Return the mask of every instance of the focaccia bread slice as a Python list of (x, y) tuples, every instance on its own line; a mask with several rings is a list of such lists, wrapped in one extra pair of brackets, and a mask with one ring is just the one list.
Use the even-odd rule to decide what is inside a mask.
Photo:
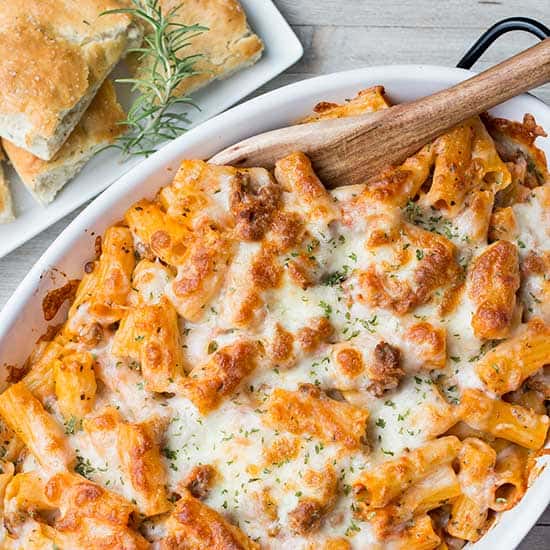
[[(178, 0), (160, 0), (162, 11), (166, 14), (181, 4), (176, 13), (176, 20), (187, 25), (199, 24), (209, 30), (192, 38), (189, 45), (180, 50), (180, 56), (202, 55), (194, 64), (194, 69), (199, 73), (183, 81), (177, 89), (177, 95), (186, 95), (205, 86), (214, 80), (226, 78), (235, 72), (254, 64), (261, 57), (263, 50), (263, 42), (249, 27), (246, 15), (238, 0), (186, 0), (183, 4)], [(151, 59), (139, 59), (139, 54), (132, 54), (128, 59), (134, 75), (143, 76), (146, 72)]]
[(44, 160), (51, 160), (75, 127), (106, 77), (128, 49), (139, 45), (142, 36), (141, 29), (128, 14), (101, 15), (104, 11), (126, 6), (126, 0), (18, 0), (2, 2), (0, 13), (0, 136)]
[(52, 201), (58, 191), (80, 171), (86, 163), (96, 152), (113, 142), (124, 130), (124, 126), (119, 123), (125, 119), (125, 113), (117, 100), (113, 84), (109, 80), (105, 81), (78, 125), (52, 160), (48, 161), (43, 160), (5, 139), (1, 141), (9, 159), (23, 182), (37, 201), (45, 205)]
[(15, 218), (13, 210), (13, 203), (8, 181), (4, 173), (2, 163), (4, 159), (2, 150), (0, 147), (0, 223), (7, 223), (13, 221)]

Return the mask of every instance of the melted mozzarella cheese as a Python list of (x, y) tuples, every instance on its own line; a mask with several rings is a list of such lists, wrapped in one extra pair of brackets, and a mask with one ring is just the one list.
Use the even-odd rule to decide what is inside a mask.
[[(192, 368), (207, 363), (215, 351), (243, 339), (259, 342), (265, 349), (273, 341), (274, 327), (280, 326), (296, 337), (312, 320), (327, 317), (334, 331), (330, 337), (320, 341), (313, 351), (298, 353), (295, 365), (281, 369), (262, 358), (231, 396), (206, 415), (200, 414), (193, 402), (181, 395), (151, 394), (145, 389), (140, 373), (127, 362), (117, 360), (110, 351), (113, 334), (107, 331), (105, 341), (92, 351), (96, 359), (96, 374), (101, 383), (94, 411), (114, 406), (128, 422), (143, 422), (152, 418), (165, 419), (167, 426), (162, 443), (169, 490), (176, 492), (196, 466), (209, 465), (216, 469), (216, 479), (204, 503), (239, 523), (240, 528), (267, 549), (291, 549), (319, 547), (329, 538), (348, 537), (352, 548), (380, 548), (369, 523), (354, 517), (351, 487), (359, 472), (400, 456), (406, 450), (415, 449), (445, 430), (437, 431), (447, 408), (457, 403), (463, 390), (470, 388), (485, 390), (473, 367), (487, 346), (474, 336), (471, 322), (474, 306), (465, 291), (453, 312), (442, 316), (436, 299), (404, 315), (369, 305), (358, 299), (359, 273), (373, 266), (393, 274), (398, 281), (412, 281), (419, 262), (419, 254), (401, 266), (394, 247), (389, 245), (368, 249), (363, 235), (370, 228), (368, 218), (381, 216), (389, 232), (402, 213), (396, 208), (383, 210), (374, 205), (347, 226), (340, 222), (307, 224), (314, 243), (311, 254), (317, 265), (317, 283), (303, 288), (295, 284), (286, 271), (279, 287), (263, 290), (255, 322), (244, 328), (236, 328), (234, 316), (251, 292), (251, 267), (263, 244), (256, 242), (238, 243), (218, 297), (208, 304), (200, 323), (181, 323), (185, 363)], [(264, 404), (275, 387), (295, 391), (304, 383), (318, 387), (334, 397), (369, 410), (366, 447), (349, 451), (308, 436), (300, 437), (294, 455), (277, 462), (269, 462), (265, 451), (283, 438), (296, 436), (275, 431), (264, 423)], [(404, 377), (396, 388), (377, 398), (366, 391), (372, 381), (365, 370), (354, 376), (346, 376), (335, 362), (334, 347), (342, 342), (359, 350), (365, 364), (372, 359), (378, 343), (386, 343), (400, 350)], [(98, 445), (88, 433), (78, 430), (68, 438), (79, 459), (80, 470), (95, 481), (130, 499), (133, 495), (123, 479), (116, 441), (111, 433)], [(308, 470), (320, 472), (333, 467), (338, 477), (338, 493), (333, 507), (326, 515), (318, 531), (306, 537), (293, 532), (288, 521), (301, 498), (316, 494), (303, 480)], [(426, 368), (405, 332), (422, 320), (446, 331), (447, 361), (443, 368), (435, 370)], [(544, 215), (538, 201), (513, 206), (526, 249), (550, 250), (548, 230), (538, 221)], [(462, 218), (449, 236), (457, 248), (456, 257), (467, 263), (479, 250), (466, 239), (469, 228)], [(144, 285), (150, 303), (156, 304), (167, 291), (171, 279), (166, 269), (157, 269)], [(204, 216), (214, 218), (229, 210), (230, 187), (227, 175)], [(277, 529), (271, 529), (273, 521), (261, 508), (261, 497), (267, 491), (277, 507)], [(335, 203), (351, 201), (360, 188), (334, 190)], [(540, 291), (540, 278), (531, 277), (522, 290), (523, 295)], [(77, 313), (72, 322), (89, 321), (86, 304)], [(24, 471), (38, 468), (30, 454), (23, 464)], [(152, 521), (147, 528), (151, 533), (162, 531), (162, 526)], [(433, 230), (442, 229), (443, 219)]]

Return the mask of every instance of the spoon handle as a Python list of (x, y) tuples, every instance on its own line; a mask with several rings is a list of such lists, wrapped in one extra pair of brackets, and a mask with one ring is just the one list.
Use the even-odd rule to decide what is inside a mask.
[(257, 166), (272, 167), (278, 159), (291, 152), (299, 150), (309, 155), (317, 174), (328, 188), (363, 183), (389, 165), (400, 163), (427, 143), (462, 121), (479, 114), (515, 96), (550, 81), (550, 39), (546, 39), (533, 47), (485, 71), (449, 88), (412, 102), (398, 105), (389, 109), (355, 117), (323, 121), (283, 128), (252, 137), (228, 148), (214, 156), (209, 162), (217, 164), (232, 164), (236, 166)]
[(408, 150), (412, 153), (450, 128), (471, 117), (477, 115), (518, 95), (550, 81), (550, 38), (549, 38), (505, 61), (456, 85), (410, 103), (398, 105), (392, 109), (393, 115), (385, 127), (386, 137), (392, 140), (386, 143), (386, 147), (400, 149), (403, 143), (411, 143)]

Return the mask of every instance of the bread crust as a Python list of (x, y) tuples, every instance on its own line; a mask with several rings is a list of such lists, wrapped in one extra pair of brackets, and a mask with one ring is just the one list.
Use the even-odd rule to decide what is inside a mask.
[(103, 81), (129, 48), (137, 46), (141, 39), (141, 31), (128, 14), (101, 15), (102, 11), (124, 7), (124, 0), (40, 0), (19, 0), (4, 3), (0, 17), (0, 125), (0, 136), (44, 160), (51, 160), (75, 127), (95, 96)]
[[(199, 24), (210, 29), (190, 40), (190, 45), (181, 50), (181, 56), (201, 54), (194, 67), (198, 74), (184, 80), (177, 89), (176, 94), (181, 95), (189, 94), (205, 86), (214, 80), (226, 78), (235, 72), (253, 64), (261, 57), (264, 46), (259, 37), (253, 33), (248, 24), (245, 12), (237, 0), (186, 0), (183, 8), (178, 12), (177, 19), (188, 25)], [(147, 66), (139, 62), (137, 56), (129, 55), (129, 63), (134, 74), (142, 75)], [(180, 4), (180, 0), (160, 0), (164, 14)]]
[(119, 124), (125, 117), (125, 113), (117, 101), (115, 91), (111, 81), (105, 81), (78, 125), (56, 155), (49, 161), (43, 160), (3, 138), (2, 143), (8, 157), (23, 182), (34, 197), (42, 204), (47, 204), (52, 201), (58, 191), (79, 172), (84, 165), (98, 150), (111, 143), (124, 131), (124, 126)]

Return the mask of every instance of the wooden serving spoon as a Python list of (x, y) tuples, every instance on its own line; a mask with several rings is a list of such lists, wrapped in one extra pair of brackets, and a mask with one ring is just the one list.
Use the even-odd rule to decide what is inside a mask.
[(459, 123), (483, 112), (513, 97), (550, 81), (550, 39), (546, 39), (539, 44), (469, 79), (449, 88), (415, 101), (361, 116), (315, 122), (287, 127), (261, 134), (245, 140), (222, 151), (209, 160), (212, 164), (227, 164), (240, 167), (253, 166), (272, 168), (277, 160), (294, 151), (302, 151), (309, 156), (317, 173), (326, 186), (330, 188), (361, 183), (376, 175), (387, 166), (400, 163), (427, 143)]

